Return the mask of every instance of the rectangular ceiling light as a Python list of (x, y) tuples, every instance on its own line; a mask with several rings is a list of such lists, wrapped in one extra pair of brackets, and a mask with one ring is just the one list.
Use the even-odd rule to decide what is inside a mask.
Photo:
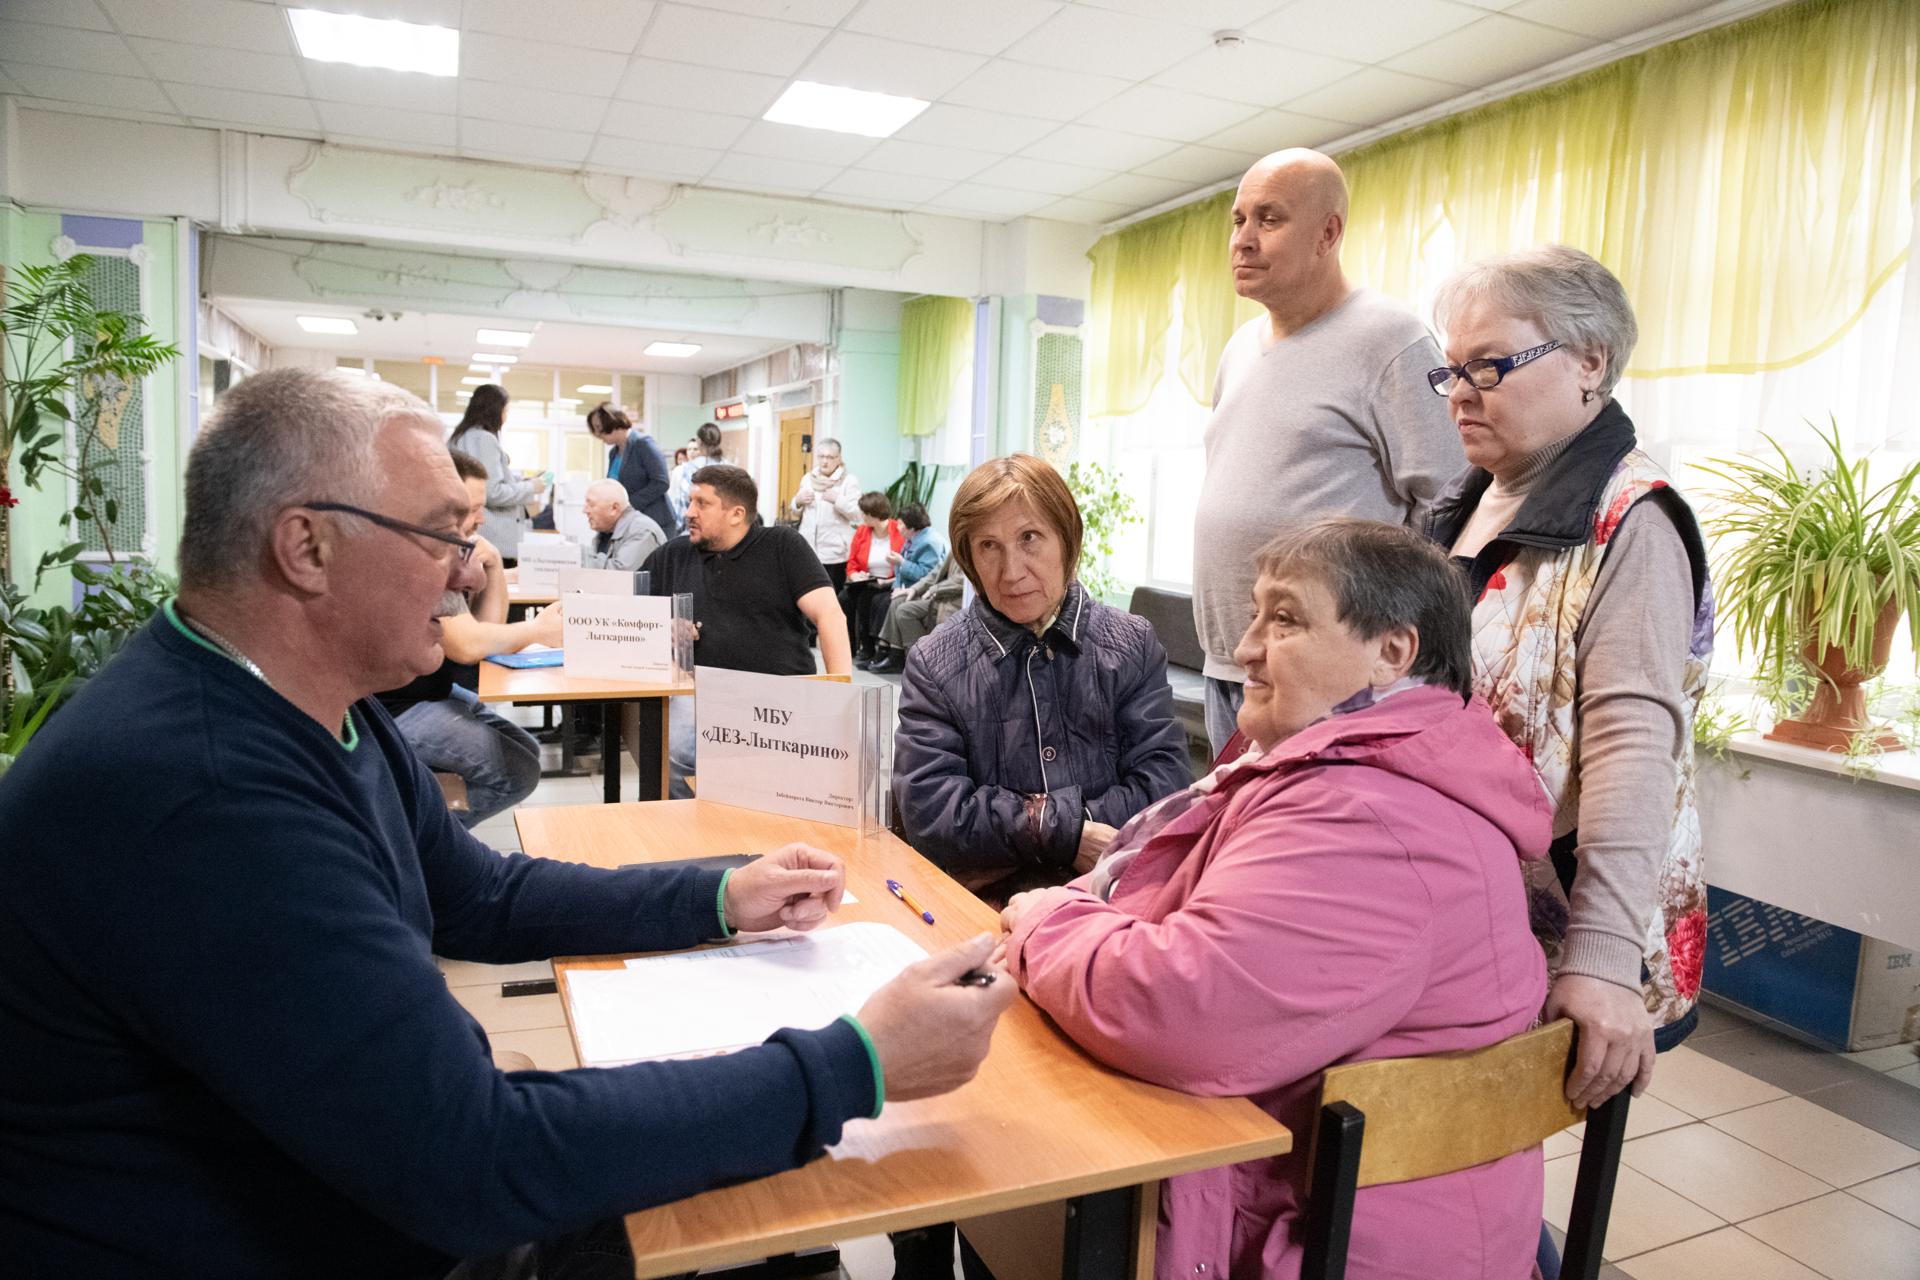
[(612, 393), (612, 385), (588, 384), (582, 384), (575, 387), (575, 390), (592, 394), (607, 395)]
[(879, 138), (888, 137), (928, 107), (928, 101), (799, 80), (792, 82), (762, 117), (767, 121)]
[(313, 60), (450, 77), (459, 74), (459, 32), (452, 28), (298, 8), (287, 11), (301, 55)]
[(644, 354), (652, 356), (675, 358), (687, 358), (701, 350), (701, 344), (661, 341), (655, 341), (644, 347)]
[(296, 316), (297, 323), (305, 332), (317, 334), (336, 335), (353, 335), (358, 333), (357, 325), (351, 318), (315, 316)]
[(476, 331), (476, 343), (516, 348), (524, 348), (530, 343), (533, 333), (528, 332), (483, 328)]
[(483, 377), (468, 376), (461, 379), (462, 384), (470, 386), (486, 385), (490, 380)]
[(483, 364), (489, 366), (501, 365), (517, 363), (519, 359), (517, 355), (481, 352), (473, 354), (471, 359), (474, 364)]

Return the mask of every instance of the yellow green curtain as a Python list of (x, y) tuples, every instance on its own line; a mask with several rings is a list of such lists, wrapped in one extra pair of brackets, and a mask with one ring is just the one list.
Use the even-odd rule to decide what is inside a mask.
[(929, 436), (943, 426), (957, 381), (973, 364), (975, 304), (969, 298), (925, 296), (909, 300), (902, 307), (897, 414), (901, 436)]
[[(1592, 252), (1619, 275), (1635, 305), (1642, 336), (1628, 373), (1644, 377), (1781, 368), (1806, 360), (1840, 338), (1905, 259), (1920, 168), (1920, 0), (1813, 0), (1667, 45), (1563, 82), (1390, 138), (1339, 157), (1353, 194), (1342, 260), (1351, 278), (1421, 307), (1448, 270), (1483, 257), (1545, 242), (1565, 242)], [(1160, 355), (1176, 286), (1184, 299), (1180, 376), (1196, 400), (1210, 402), (1212, 370), (1235, 326), (1255, 311), (1232, 298), (1226, 263), (1230, 191), (1108, 235), (1095, 245), (1089, 368), (1089, 414), (1116, 416), (1140, 406), (1162, 374)]]

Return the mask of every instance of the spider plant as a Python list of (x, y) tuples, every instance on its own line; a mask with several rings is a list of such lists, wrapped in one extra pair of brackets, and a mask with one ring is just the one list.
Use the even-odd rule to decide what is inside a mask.
[(1849, 668), (1871, 670), (1876, 622), (1890, 599), (1905, 611), (1910, 634), (1920, 646), (1920, 464), (1913, 465), (1878, 488), (1868, 488), (1866, 459), (1847, 459), (1836, 421), (1827, 430), (1813, 427), (1827, 454), (1818, 468), (1801, 469), (1773, 437), (1765, 437), (1779, 460), (1746, 457), (1713, 460), (1701, 467), (1731, 486), (1711, 495), (1720, 506), (1706, 527), (1728, 550), (1715, 563), (1717, 607), (1739, 650), (1759, 655), (1759, 680), (1779, 686), (1800, 673), (1804, 650), (1817, 659), (1831, 646), (1838, 648)]

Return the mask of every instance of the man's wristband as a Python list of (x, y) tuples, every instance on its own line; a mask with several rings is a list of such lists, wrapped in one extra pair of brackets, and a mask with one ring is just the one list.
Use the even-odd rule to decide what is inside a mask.
[(716, 911), (723, 939), (731, 939), (737, 932), (729, 923), (726, 912), (726, 889), (734, 869), (728, 868), (722, 875), (716, 897)]

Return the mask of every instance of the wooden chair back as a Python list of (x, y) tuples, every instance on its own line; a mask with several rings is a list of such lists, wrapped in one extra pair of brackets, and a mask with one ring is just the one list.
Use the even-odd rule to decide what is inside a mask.
[(1476, 1051), (1350, 1063), (1325, 1072), (1310, 1159), (1311, 1179), (1302, 1280), (1336, 1280), (1343, 1275), (1357, 1189), (1437, 1176), (1477, 1166), (1539, 1145), (1548, 1137), (1585, 1118), (1587, 1124), (1562, 1270), (1565, 1280), (1593, 1280), (1598, 1274), (1630, 1095), (1624, 1091), (1591, 1115), (1567, 1102), (1563, 1089), (1572, 1058), (1575, 1025), (1563, 1019)]

